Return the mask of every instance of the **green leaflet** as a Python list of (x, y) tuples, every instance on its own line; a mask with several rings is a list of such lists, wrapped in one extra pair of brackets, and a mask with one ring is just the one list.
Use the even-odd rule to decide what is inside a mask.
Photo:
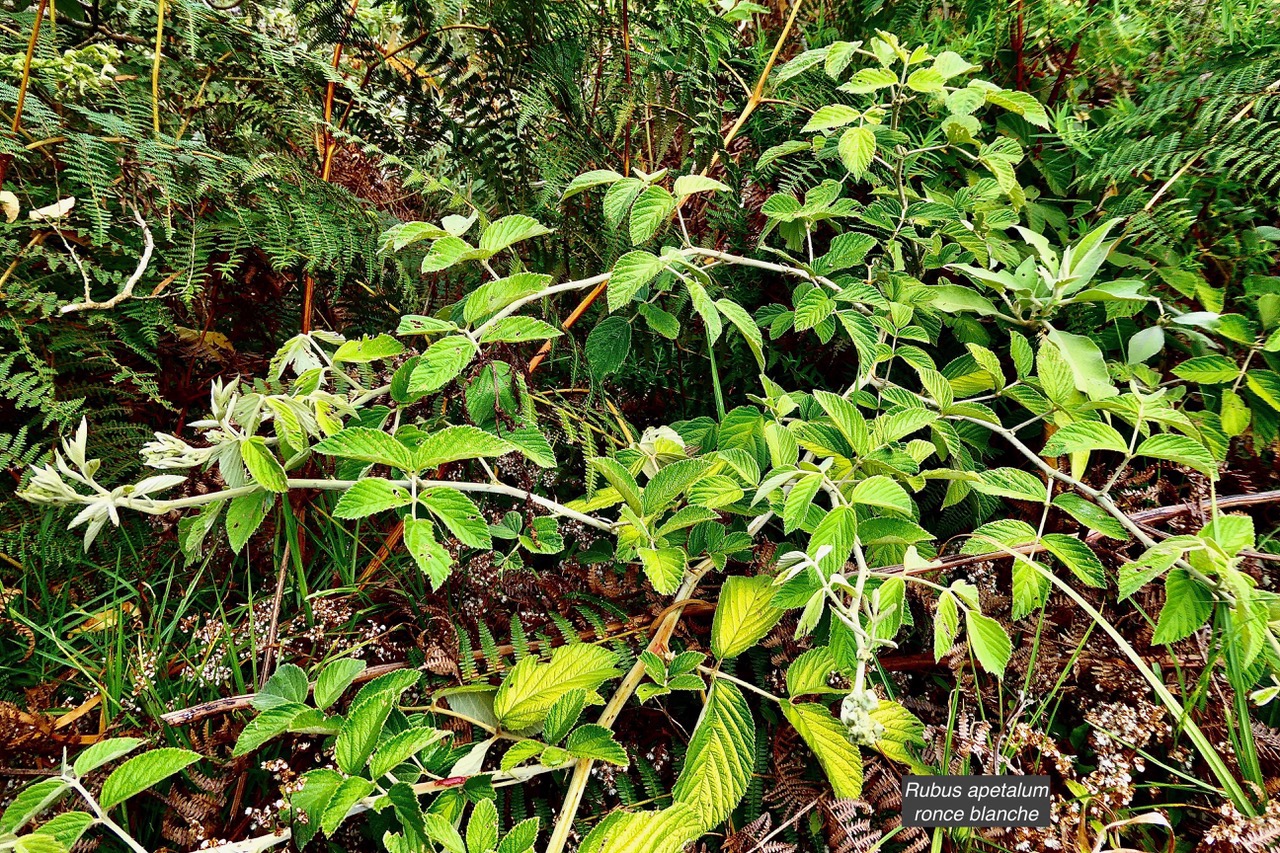
[(630, 236), (633, 244), (638, 245), (646, 242), (654, 236), (675, 210), (676, 201), (670, 192), (659, 186), (648, 186), (637, 198), (632, 206), (630, 218)]
[(675, 804), (659, 811), (626, 812), (616, 811), (604, 819), (584, 838), (580, 849), (581, 853), (681, 853), (689, 842), (695, 839), (702, 833), (701, 820), (696, 811), (687, 805)]
[(373, 791), (374, 786), (371, 781), (357, 776), (350, 776), (339, 783), (321, 814), (320, 821), (320, 828), (327, 835), (332, 835), (346, 818), (354, 806)]
[(1151, 435), (1137, 447), (1136, 455), (1168, 460), (1190, 467), (1208, 476), (1212, 479), (1217, 479), (1217, 464), (1210, 452), (1201, 444), (1185, 436), (1167, 433)]
[(688, 556), (684, 549), (678, 547), (658, 548), (639, 548), (638, 552), (646, 575), (657, 592), (664, 595), (671, 595), (677, 591), (688, 564)]
[(884, 475), (876, 475), (855, 484), (848, 497), (851, 503), (896, 511), (908, 516), (912, 515), (914, 505), (906, 490), (898, 483)]
[(376, 694), (352, 708), (343, 722), (337, 736), (334, 755), (340, 770), (348, 774), (355, 774), (361, 771), (377, 743), (387, 719), (395, 704), (398, 694), (389, 691)]
[(772, 578), (763, 575), (752, 577), (728, 577), (723, 583), (712, 626), (711, 649), (718, 658), (736, 657), (752, 647), (768, 633), (783, 615), (783, 611), (773, 606), (775, 590)]
[(1039, 503), (1043, 503), (1049, 493), (1045, 483), (1035, 475), (1025, 470), (1005, 467), (993, 469), (979, 473), (978, 481), (970, 484), (973, 490), (986, 494)]
[(799, 696), (811, 694), (840, 693), (844, 692), (829, 685), (828, 680), (837, 667), (835, 658), (830, 648), (826, 646), (819, 646), (803, 653), (789, 666), (786, 677), (787, 681), (788, 695), (793, 699)]
[(1082, 421), (1069, 424), (1058, 429), (1045, 444), (1041, 455), (1048, 456), (1057, 456), (1086, 451), (1106, 450), (1124, 453), (1128, 450), (1128, 442), (1112, 427), (1099, 421)]
[(460, 460), (498, 457), (515, 450), (516, 446), (509, 441), (473, 426), (449, 426), (431, 433), (417, 446), (412, 455), (412, 464), (415, 470), (424, 470)]
[(455, 489), (443, 488), (431, 488), (419, 493), (419, 501), (431, 511), (450, 531), (462, 543), (473, 548), (492, 549), (492, 542), (488, 525), (479, 508), (467, 495)]
[(550, 230), (530, 217), (518, 214), (503, 217), (489, 225), (482, 234), (478, 248), (491, 255), (522, 241), (550, 233)]
[(499, 342), (516, 343), (556, 338), (563, 334), (560, 330), (546, 322), (532, 317), (510, 316), (499, 320), (480, 336), (481, 343), (495, 343)]
[(694, 194), (706, 192), (727, 192), (730, 188), (722, 182), (702, 175), (691, 174), (678, 177), (673, 183), (672, 192), (679, 199)]
[(1097, 588), (1106, 588), (1106, 574), (1103, 564), (1088, 545), (1079, 539), (1065, 534), (1050, 533), (1044, 535), (1041, 540), (1044, 547), (1067, 566), (1077, 578), (1087, 585)]
[(609, 185), (623, 179), (624, 176), (612, 170), (603, 169), (590, 171), (575, 177), (566, 188), (561, 196), (561, 202), (590, 188), (605, 185)]
[(229, 503), (225, 521), (229, 544), (237, 555), (260, 526), (274, 502), (274, 495), (270, 492), (260, 492), (254, 494), (237, 497)]
[(382, 478), (366, 478), (358, 481), (343, 493), (334, 509), (335, 517), (345, 519), (359, 519), (378, 512), (407, 505), (412, 502), (412, 495), (407, 487), (393, 484)]
[(404, 346), (392, 336), (387, 334), (382, 334), (371, 338), (367, 337), (344, 342), (332, 356), (335, 363), (367, 363), (376, 360), (390, 358), (403, 353)]
[(340, 658), (325, 666), (318, 676), (314, 692), (314, 700), (316, 708), (324, 710), (334, 703), (366, 668), (365, 662), (348, 658)]
[(965, 612), (966, 631), (968, 635), (970, 648), (982, 668), (1001, 678), (1012, 654), (1012, 643), (1007, 633), (999, 621), (968, 608)]
[(571, 733), (565, 743), (564, 748), (573, 758), (598, 760), (621, 767), (629, 766), (630, 761), (625, 748), (616, 741), (609, 730), (599, 725), (589, 724), (578, 728)]
[(477, 354), (477, 349), (470, 339), (462, 335), (444, 337), (431, 345), (423, 355), (421, 360), (410, 375), (408, 392), (411, 396), (418, 397), (440, 389), (459, 376)]
[(608, 316), (596, 325), (588, 336), (585, 348), (588, 366), (593, 377), (600, 378), (616, 372), (625, 361), (630, 351), (632, 331), (630, 323), (624, 318), (617, 316)]
[(379, 746), (369, 762), (370, 774), (373, 779), (378, 779), (409, 758), (446, 736), (447, 732), (425, 727), (409, 728), (393, 736)]
[(843, 126), (858, 120), (862, 117), (862, 112), (856, 108), (840, 104), (834, 104), (821, 107), (816, 110), (802, 129), (802, 132), (814, 132), (827, 130)]
[(143, 739), (130, 737), (104, 739), (90, 746), (78, 755), (73, 765), (73, 769), (77, 777), (82, 777), (105, 765), (123, 757), (145, 743)]
[(606, 680), (617, 675), (615, 654), (607, 649), (583, 643), (555, 648), (546, 664), (533, 657), (526, 657), (516, 664), (506, 676), (494, 699), (494, 713), (505, 730), (516, 732), (533, 730), (542, 723), (557, 700), (571, 690), (594, 691)]
[(420, 568), (430, 579), (433, 589), (438, 589), (448, 577), (454, 560), (449, 552), (436, 539), (432, 522), (426, 519), (407, 517), (403, 520), (404, 530), (403, 537), (406, 548)]
[(862, 177), (869, 167), (874, 157), (876, 148), (876, 139), (874, 133), (866, 127), (852, 127), (844, 131), (838, 143), (838, 151), (845, 168), (856, 178)]
[[(470, 324), (490, 316), (513, 303), (542, 291), (551, 283), (552, 276), (525, 272), (484, 283), (469, 294), (463, 307), (463, 317)], [(509, 320), (518, 318), (510, 317), (505, 319)]]
[(69, 787), (66, 782), (58, 778), (48, 778), (26, 787), (13, 798), (0, 818), (0, 833), (10, 833), (22, 828), (30, 821), (64, 796)]
[(374, 464), (380, 464), (406, 471), (414, 470), (411, 451), (405, 445), (381, 430), (358, 426), (347, 428), (317, 443), (313, 448), (317, 453)]
[(755, 726), (744, 697), (737, 687), (723, 680), (716, 680), (709, 693), (706, 704), (690, 742), (683, 767), (672, 792), (673, 802), (689, 806), (698, 814), (703, 829), (709, 829), (723, 822), (732, 812), (745, 793), (752, 774), (755, 749)]
[(287, 476), (279, 461), (266, 445), (263, 438), (257, 436), (243, 440), (240, 444), (241, 456), (250, 474), (255, 481), (269, 491), (279, 493), (288, 491)]
[(846, 727), (830, 715), (825, 707), (812, 703), (794, 703), (783, 699), (781, 706), (784, 716), (798, 732), (818, 759), (837, 797), (857, 799), (862, 793), (863, 767), (860, 751), (849, 741)]
[(200, 755), (189, 750), (174, 748), (159, 748), (138, 755), (121, 764), (104, 782), (98, 802), (104, 809), (108, 809), (168, 778), (201, 759)]
[(1182, 569), (1173, 569), (1166, 577), (1165, 584), (1166, 600), (1160, 612), (1152, 642), (1159, 644), (1171, 644), (1187, 637), (1205, 625), (1213, 611), (1213, 597), (1212, 592)]
[(1070, 369), (1076, 388), (1093, 400), (1114, 396), (1119, 392), (1111, 382), (1101, 351), (1093, 340), (1084, 336), (1063, 332), (1056, 329), (1049, 329), (1048, 339), (1056, 347)]

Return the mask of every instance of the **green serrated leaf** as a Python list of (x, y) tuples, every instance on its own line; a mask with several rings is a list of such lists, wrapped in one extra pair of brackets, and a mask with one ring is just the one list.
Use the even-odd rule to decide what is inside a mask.
[(369, 760), (370, 775), (374, 779), (379, 779), (397, 766), (446, 736), (444, 731), (426, 727), (414, 727), (394, 735), (379, 745), (376, 752)]
[(349, 658), (341, 658), (326, 665), (319, 674), (314, 691), (315, 706), (321, 710), (325, 710), (334, 703), (366, 668), (366, 662)]
[(645, 574), (657, 592), (664, 595), (671, 595), (678, 589), (688, 564), (688, 558), (684, 549), (676, 547), (658, 549), (641, 547), (638, 551)]
[(499, 320), (482, 334), (479, 340), (483, 343), (517, 343), (551, 339), (561, 336), (563, 333), (550, 324), (535, 318), (519, 316), (510, 316)]
[(229, 503), (225, 521), (229, 543), (234, 553), (239, 554), (244, 546), (260, 526), (274, 502), (274, 495), (270, 492), (258, 492), (250, 495), (243, 495), (233, 499)]
[(745, 699), (737, 687), (723, 680), (715, 680), (687, 750), (685, 762), (672, 793), (673, 803), (689, 806), (698, 814), (703, 829), (708, 830), (724, 821), (734, 810), (746, 791), (752, 775), (756, 740), (755, 725)]
[(1003, 626), (996, 620), (980, 613), (973, 609), (966, 609), (965, 614), (966, 627), (970, 647), (982, 668), (1002, 679), (1012, 653), (1011, 641)]
[(810, 703), (794, 703), (782, 699), (781, 706), (784, 715), (818, 759), (837, 797), (855, 799), (861, 796), (863, 779), (863, 765), (860, 750), (849, 741), (847, 728), (837, 720), (821, 705)]
[(335, 363), (368, 363), (375, 360), (391, 358), (404, 352), (404, 346), (391, 335), (381, 334), (374, 337), (365, 337), (344, 342), (331, 357)]
[(850, 127), (841, 135), (838, 145), (838, 152), (845, 167), (855, 178), (861, 178), (866, 172), (873, 160), (876, 148), (876, 136), (867, 126)]
[(627, 767), (630, 762), (625, 749), (613, 737), (611, 732), (602, 726), (590, 724), (579, 727), (570, 734), (565, 744), (565, 748), (574, 758), (599, 760), (616, 766)]
[(480, 510), (473, 501), (460, 491), (447, 488), (431, 488), (422, 491), (419, 495), (419, 501), (441, 520), (454, 536), (464, 544), (470, 547), (488, 550), (492, 548), (492, 541), (487, 522)]
[(623, 179), (624, 176), (612, 170), (606, 169), (590, 171), (575, 177), (561, 195), (561, 202), (588, 189), (599, 186), (612, 184)]
[(373, 464), (380, 464), (406, 471), (414, 470), (410, 449), (390, 435), (379, 430), (366, 427), (349, 427), (326, 438), (315, 445), (313, 449), (318, 453)]
[(287, 476), (279, 461), (267, 446), (263, 438), (256, 436), (240, 441), (241, 456), (253, 480), (271, 492), (280, 493), (288, 491)]
[(176, 748), (159, 748), (144, 753), (127, 760), (104, 781), (99, 803), (105, 809), (109, 809), (168, 778), (201, 759), (200, 755), (189, 750)]
[(532, 218), (521, 214), (512, 214), (496, 220), (483, 231), (479, 244), (479, 248), (490, 255), (507, 248), (519, 242), (550, 233), (551, 229), (547, 228)]
[(1059, 456), (1079, 452), (1104, 450), (1124, 453), (1128, 450), (1128, 443), (1117, 430), (1107, 424), (1096, 421), (1082, 421), (1069, 424), (1056, 430), (1046, 443), (1042, 451), (1042, 456)]
[(470, 339), (462, 335), (455, 335), (443, 338), (433, 343), (423, 355), (410, 376), (408, 392), (411, 396), (417, 397), (440, 389), (459, 376), (475, 357), (477, 349)]
[(913, 503), (906, 491), (900, 484), (884, 475), (875, 475), (856, 483), (850, 493), (848, 499), (850, 503), (893, 510), (908, 516), (912, 515)]
[(342, 494), (333, 511), (335, 517), (343, 519), (357, 519), (366, 517), (375, 513), (407, 505), (412, 502), (412, 496), (408, 488), (394, 484), (382, 478), (366, 478), (356, 482)]
[(711, 648), (716, 657), (724, 659), (738, 656), (759, 642), (777, 624), (784, 612), (773, 605), (775, 589), (770, 576), (760, 575), (752, 577), (735, 576), (726, 578), (722, 586), (711, 629)]
[(87, 748), (77, 756), (72, 769), (77, 777), (82, 777), (105, 765), (123, 757), (146, 742), (142, 738), (121, 737), (101, 740)]
[(452, 554), (437, 541), (434, 532), (434, 526), (430, 520), (407, 517), (403, 521), (404, 528), (403, 539), (407, 549), (419, 567), (430, 579), (433, 589), (437, 589), (448, 579), (453, 563)]
[(633, 245), (639, 245), (651, 239), (670, 217), (676, 208), (676, 200), (669, 191), (659, 186), (649, 186), (637, 197), (631, 209), (630, 220), (630, 235)]
[(374, 789), (374, 783), (359, 776), (351, 776), (341, 781), (334, 791), (320, 818), (320, 828), (330, 837), (340, 826), (356, 804), (369, 795)]
[(69, 788), (68, 784), (60, 778), (49, 778), (30, 785), (20, 791), (11, 801), (0, 818), (0, 835), (14, 832), (33, 820), (61, 798)]
[(1152, 642), (1158, 645), (1171, 644), (1187, 637), (1205, 625), (1213, 611), (1213, 596), (1209, 589), (1181, 569), (1173, 569), (1167, 576), (1165, 582), (1166, 599), (1159, 615)]
[(844, 126), (862, 118), (863, 112), (855, 107), (839, 104), (832, 104), (821, 107), (816, 110), (802, 129), (802, 132), (817, 132)]
[(1214, 479), (1218, 476), (1217, 464), (1210, 452), (1201, 444), (1186, 436), (1165, 433), (1150, 436), (1137, 447), (1136, 455), (1168, 460), (1189, 467)]
[(608, 649), (583, 643), (555, 648), (546, 664), (533, 657), (527, 657), (518, 662), (506, 676), (494, 699), (494, 713), (504, 729), (517, 733), (531, 730), (542, 724), (551, 708), (561, 696), (573, 689), (594, 691), (606, 680), (617, 675), (616, 655)]
[(587, 365), (593, 377), (599, 378), (617, 372), (628, 356), (631, 346), (631, 326), (627, 320), (619, 316), (609, 316), (602, 319), (592, 330), (588, 336), (585, 347)]

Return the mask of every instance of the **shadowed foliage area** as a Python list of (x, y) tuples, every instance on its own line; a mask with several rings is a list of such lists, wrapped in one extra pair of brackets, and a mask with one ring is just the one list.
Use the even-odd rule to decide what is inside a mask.
[[(450, 853), (981, 853), (1016, 850), (1269, 851), (1280, 845), (1280, 597), (1277, 590), (1280, 410), (1280, 13), (1273, 2), (743, 0), (0, 0), (0, 754), (0, 851), (446, 851)], [(904, 776), (1048, 777), (1038, 820), (934, 828), (903, 823)]]

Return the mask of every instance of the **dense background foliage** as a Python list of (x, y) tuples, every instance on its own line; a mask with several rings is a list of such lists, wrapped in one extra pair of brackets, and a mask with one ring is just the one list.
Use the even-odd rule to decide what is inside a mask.
[[(1280, 839), (1280, 712), (1274, 699), (1275, 444), (1280, 433), (1280, 14), (1272, 2), (699, 2), (352, 2), (0, 0), (0, 465), (7, 475), (0, 520), (0, 766), (7, 796), (105, 735), (135, 737), (175, 750), (174, 778), (111, 812), (147, 850), (256, 838), (282, 825), (282, 789), (332, 760), (323, 725), (280, 740), (245, 738), (252, 692), (303, 705), (287, 662), (315, 676), (338, 658), (425, 671), (386, 702), (424, 710), (452, 739), (414, 742), (427, 774), (452, 775), (484, 730), (466, 717), (468, 686), (496, 685), (554, 647), (608, 649), (613, 658), (560, 663), (587, 680), (560, 705), (569, 722), (523, 760), (603, 759), (580, 783), (566, 770), (423, 802), (449, 820), (492, 792), (502, 831), (539, 817), (536, 850), (554, 844), (567, 790), (583, 801), (564, 825), (573, 845), (619, 808), (679, 816), (700, 716), (755, 720), (742, 782), (694, 850), (1076, 849), (1269, 849)], [(203, 450), (220, 424), (246, 425), (227, 400), (303, 395), (297, 375), (344, 362), (324, 389), (349, 401), (389, 383), (393, 399), (333, 416), (397, 434), (415, 450), (446, 423), (517, 438), (493, 451), (424, 456), (437, 481), (508, 483), (475, 527), (443, 525), (427, 557), (415, 515), (363, 512), (315, 481), (368, 478), (315, 413), (274, 399), (262, 446), (318, 449), (288, 472), (311, 483), (227, 512), (228, 537), (208, 513), (100, 514), (90, 546), (66, 513), (18, 499), (63, 441), (101, 463), (96, 482), (110, 491), (148, 476), (137, 451), (160, 433)], [(1060, 820), (1046, 832), (910, 832), (896, 825), (898, 775), (906, 772), (1049, 772)], [(792, 493), (824, 506), (847, 460), (879, 493), (830, 497), (907, 524), (857, 545), (875, 570), (904, 566), (934, 586), (907, 584), (890, 632), (841, 648), (864, 591), (831, 587), (820, 523)], [(722, 513), (682, 539), (635, 545), (608, 499), (699, 450), (726, 466), (671, 495)], [(491, 313), (539, 290), (499, 293), (492, 283), (528, 273), (579, 283), (522, 304), (520, 314), (563, 329), (512, 327), (438, 383), (413, 378), (437, 332), (485, 328)], [(807, 549), (823, 589), (786, 585), (766, 631), (728, 654), (715, 605), (760, 592), (753, 579), (788, 573)], [(777, 699), (819, 694), (864, 747), (857, 786), (832, 767), (804, 717), (823, 705)], [(766, 423), (794, 423), (807, 458), (836, 460), (749, 510), (756, 488), (791, 463)], [(166, 497), (188, 500), (272, 477), (238, 454), (234, 465), (195, 470)], [(330, 826), (314, 848), (368, 849), (407, 818), (388, 809)], [(646, 682), (593, 747), (594, 691), (636, 664)], [(873, 690), (904, 719), (900, 744), (856, 735), (862, 717), (842, 697)], [(459, 235), (480, 246), (519, 215), (535, 221), (487, 258), (447, 257)], [(711, 561), (673, 607), (672, 551)], [(839, 401), (844, 392), (883, 442), (862, 447)], [(546, 517), (528, 492), (611, 526)], [(1055, 579), (1027, 568), (1037, 548)]]

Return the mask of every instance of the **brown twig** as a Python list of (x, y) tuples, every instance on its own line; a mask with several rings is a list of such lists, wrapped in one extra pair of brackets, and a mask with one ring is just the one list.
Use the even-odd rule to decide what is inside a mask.
[[(1136, 523), (1147, 524), (1158, 523), (1198, 511), (1202, 512), (1212, 509), (1215, 505), (1214, 499), (1205, 499), (1200, 501), (1164, 507), (1160, 507), (1129, 513), (1130, 518)], [(1280, 489), (1256, 493), (1221, 497), (1216, 500), (1216, 509), (1223, 510), (1280, 502)], [(1092, 532), (1085, 537), (1087, 542), (1096, 542), (1103, 534)]]
[(290, 543), (286, 541), (277, 575), (277, 581), (274, 594), (270, 621), (262, 658), (262, 666), (259, 675), (259, 687), (264, 686), (272, 669), (275, 646), (278, 636), (279, 617), (281, 611), (285, 580), (290, 559)]
[[(325, 127), (322, 138), (322, 158), (321, 180), (328, 182), (330, 178), (333, 155), (336, 145), (330, 127), (332, 120), (337, 81), (331, 79), (327, 85), (324, 107), (324, 117)], [(304, 335), (311, 331), (314, 299), (315, 279), (309, 271), (304, 271), (304, 290), (300, 330)], [(358, 7), (359, 0), (352, 0), (351, 8), (342, 35), (335, 45), (332, 63), (335, 75), (339, 72), (344, 42)]]
[[(12, 133), (17, 136), (21, 129), (21, 120), (30, 79), (31, 67), (42, 21), (48, 4), (48, 0), (40, 0), (29, 41), (22, 72), (11, 129)], [(12, 160), (12, 155), (5, 154), (0, 156), (0, 187), (2, 187), (6, 176), (8, 167)]]
[(31, 67), (42, 21), (48, 4), (48, 0), (40, 0), (37, 9), (34, 23), (25, 58), (11, 130), (15, 135), (21, 130), (21, 120), (30, 79)]

